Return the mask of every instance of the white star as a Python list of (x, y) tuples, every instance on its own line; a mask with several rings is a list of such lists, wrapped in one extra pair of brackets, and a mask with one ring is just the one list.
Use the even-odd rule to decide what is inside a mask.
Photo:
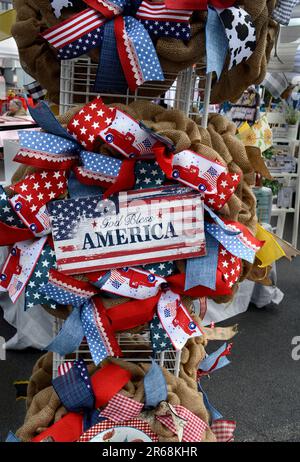
[(87, 130), (85, 127), (82, 127), (80, 130), (81, 134), (86, 134)]
[(28, 185), (24, 184), (23, 183), (20, 187), (20, 189), (23, 191), (21, 192), (27, 191)]
[(111, 118), (106, 118), (105, 123), (109, 125), (110, 123), (111, 125), (112, 119)]
[(50, 189), (51, 187), (52, 186), (50, 181), (45, 183), (45, 187), (46, 189)]
[(33, 199), (31, 194), (26, 196), (26, 200), (29, 202), (33, 201), (31, 200)]
[(232, 176), (232, 180), (234, 181), (238, 181), (239, 179), (239, 175), (235, 174), (233, 175)]
[(221, 181), (221, 185), (224, 189), (227, 185), (228, 187), (228, 182), (224, 180), (225, 181)]

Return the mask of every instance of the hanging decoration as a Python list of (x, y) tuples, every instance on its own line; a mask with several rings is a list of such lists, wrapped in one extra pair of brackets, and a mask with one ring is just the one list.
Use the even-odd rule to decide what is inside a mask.
[(84, 1), (90, 7), (42, 33), (42, 37), (57, 50), (59, 59), (71, 59), (82, 55), (95, 48), (100, 48), (99, 65), (95, 86), (95, 91), (103, 92), (112, 91), (125, 91), (127, 86), (133, 91), (147, 81), (163, 81), (164, 77), (156, 51), (152, 40), (162, 36), (188, 40), (190, 36), (190, 28), (189, 21), (192, 11), (178, 11), (168, 10), (162, 2), (160, 9), (151, 2), (139, 0), (135, 1), (123, 0), (105, 1), (88, 0)]

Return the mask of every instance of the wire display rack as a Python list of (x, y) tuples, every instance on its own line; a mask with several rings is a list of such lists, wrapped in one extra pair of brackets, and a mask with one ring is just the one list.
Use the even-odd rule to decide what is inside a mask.
[[(211, 74), (205, 75), (205, 66), (198, 67), (193, 66), (177, 74), (165, 74), (166, 81), (171, 83), (169, 89), (164, 82), (152, 83), (139, 88), (134, 92), (128, 91), (122, 94), (101, 93), (101, 97), (111, 102), (117, 103), (119, 102), (127, 105), (134, 101), (141, 100), (149, 100), (168, 107), (181, 110), (188, 116), (195, 116), (195, 113), (199, 113), (200, 106), (202, 106), (202, 126), (207, 128), (211, 83)], [(94, 82), (96, 78), (98, 64), (93, 62), (87, 55), (73, 60), (62, 61), (61, 66), (60, 95), (60, 115), (64, 114), (72, 107), (89, 102), (99, 94), (93, 91)], [(138, 334), (125, 332), (116, 335), (123, 354), (122, 359), (134, 362), (151, 362), (151, 357), (160, 365), (178, 377), (180, 368), (181, 352), (170, 349), (160, 353), (154, 354), (152, 350), (149, 328)], [(87, 343), (83, 342), (78, 349), (70, 357), (61, 356), (57, 353), (53, 353), (53, 377), (58, 376), (58, 368), (66, 361), (80, 358), (91, 363), (91, 359)], [(54, 325), (54, 333), (56, 336), (64, 322), (56, 318)], [(163, 94), (160, 98), (153, 97), (153, 94)]]

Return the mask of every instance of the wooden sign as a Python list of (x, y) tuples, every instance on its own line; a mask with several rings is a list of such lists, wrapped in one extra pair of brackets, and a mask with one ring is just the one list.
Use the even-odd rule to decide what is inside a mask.
[(48, 205), (51, 216), (53, 237), (58, 269), (66, 274), (72, 274), (89, 272), (101, 270), (196, 257), (205, 255), (204, 215), (203, 201), (200, 195), (189, 188), (171, 186), (140, 191), (129, 191), (105, 200), (95, 196), (56, 201)]

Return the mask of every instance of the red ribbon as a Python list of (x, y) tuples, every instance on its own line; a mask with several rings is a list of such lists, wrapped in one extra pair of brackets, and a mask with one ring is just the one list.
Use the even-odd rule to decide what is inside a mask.
[(23, 228), (19, 228), (12, 226), (7, 225), (2, 222), (0, 222), (0, 246), (14, 245), (15, 243), (27, 240), (34, 239), (35, 237), (33, 233), (28, 229)]
[(184, 289), (185, 285), (185, 273), (178, 274), (167, 278), (167, 281), (170, 286), (171, 290), (181, 295), (185, 295), (193, 297), (209, 297), (207, 296), (214, 297), (224, 295), (229, 295), (232, 291), (223, 280), (221, 271), (218, 268), (217, 271), (216, 290), (213, 290), (203, 286), (198, 286), (185, 291)]
[(154, 297), (149, 298), (145, 300), (136, 300), (121, 304), (114, 307), (106, 310), (107, 315), (111, 322), (112, 329), (116, 332), (117, 331), (125, 331), (136, 327), (144, 324), (151, 321), (155, 313), (157, 304), (160, 297), (160, 293)]
[[(126, 385), (131, 378), (131, 373), (128, 371), (115, 364), (109, 364), (96, 372), (91, 378), (92, 387), (95, 397), (95, 408), (102, 407), (117, 393)], [(73, 442), (78, 440), (83, 431), (83, 415), (75, 413), (68, 413), (64, 417), (31, 440), (31, 442), (40, 442), (48, 437), (52, 437), (55, 442)]]
[(236, 0), (165, 0), (165, 6), (170, 9), (177, 10), (189, 9), (190, 10), (207, 10), (209, 5), (210, 5), (216, 8), (228, 8), (232, 6), (236, 3)]
[(127, 191), (133, 189), (135, 182), (135, 173), (134, 171), (136, 159), (125, 159), (122, 163), (119, 173), (118, 177), (117, 177), (115, 182), (106, 190), (103, 197), (105, 199), (112, 195), (117, 193), (121, 191)]

